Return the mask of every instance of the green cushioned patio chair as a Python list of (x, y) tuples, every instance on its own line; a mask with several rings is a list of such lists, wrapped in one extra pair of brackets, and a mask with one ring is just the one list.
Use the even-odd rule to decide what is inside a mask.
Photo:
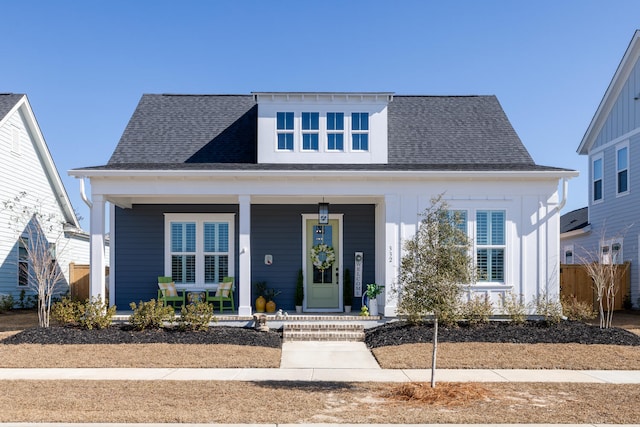
[(218, 284), (218, 288), (214, 291), (215, 290), (207, 290), (206, 301), (213, 304), (215, 309), (215, 303), (219, 304), (219, 308), (221, 313), (225, 310), (225, 303), (229, 303), (231, 311), (235, 311), (234, 297), (233, 293), (235, 289), (234, 281), (234, 277), (224, 277), (222, 282)]
[(162, 276), (158, 276), (158, 301), (162, 302), (165, 307), (169, 303), (175, 307), (177, 302), (177, 308), (181, 308), (185, 303), (185, 291), (176, 289), (175, 284), (172, 277)]

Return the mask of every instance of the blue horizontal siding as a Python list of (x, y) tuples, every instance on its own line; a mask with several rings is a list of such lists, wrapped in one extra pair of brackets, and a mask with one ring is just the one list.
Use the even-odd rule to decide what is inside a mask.
[[(237, 205), (135, 205), (132, 209), (115, 208), (115, 267), (116, 299), (115, 304), (121, 309), (128, 309), (131, 302), (147, 301), (153, 298), (157, 298), (157, 277), (164, 275), (164, 213), (236, 213), (236, 230), (238, 209)], [(236, 232), (236, 247), (238, 247), (237, 236)]]
[[(157, 297), (157, 276), (164, 275), (164, 213), (236, 213), (235, 247), (239, 249), (238, 234), (238, 205), (136, 205), (131, 209), (115, 209), (115, 259), (116, 305), (126, 310), (131, 302), (147, 301)], [(294, 296), (298, 270), (302, 267), (302, 214), (317, 214), (317, 205), (252, 205), (251, 218), (252, 282), (266, 281), (268, 286), (281, 292), (275, 299), (276, 305), (284, 310), (294, 310)], [(353, 277), (354, 252), (364, 252), (363, 284), (375, 281), (374, 253), (375, 249), (375, 207), (371, 205), (330, 205), (331, 213), (344, 213), (344, 240), (342, 275), (345, 267), (350, 269)], [(263, 259), (267, 253), (273, 256), (273, 265), (266, 266)], [(354, 298), (353, 307), (358, 310), (361, 302)], [(238, 278), (238, 259), (236, 254), (236, 268), (235, 277)], [(255, 289), (252, 289), (252, 300), (255, 300)]]
[[(284, 310), (293, 310), (295, 305), (294, 296), (298, 270), (302, 267), (302, 235), (303, 229), (302, 214), (317, 214), (317, 205), (253, 205), (251, 218), (252, 282), (267, 281), (267, 287), (276, 289), (281, 292), (275, 299), (276, 305)], [(375, 207), (371, 205), (337, 205), (332, 204), (329, 209), (332, 214), (343, 213), (344, 246), (343, 250), (344, 264), (341, 269), (341, 275), (344, 276), (344, 268), (349, 268), (353, 277), (354, 255), (356, 251), (365, 253), (365, 261), (363, 267), (363, 283), (372, 283), (375, 279), (375, 267), (373, 262), (375, 250)], [(268, 266), (263, 262), (266, 254), (273, 255), (273, 264)], [(353, 305), (354, 309), (359, 309), (360, 301), (354, 298)], [(255, 287), (252, 291), (252, 300), (256, 298)]]

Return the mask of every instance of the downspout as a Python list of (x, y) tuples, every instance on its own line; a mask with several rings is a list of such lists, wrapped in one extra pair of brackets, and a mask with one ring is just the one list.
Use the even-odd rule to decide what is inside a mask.
[(80, 178), (80, 194), (81, 198), (84, 202), (89, 208), (92, 208), (93, 204), (87, 197), (86, 194), (85, 188), (84, 177)]
[(562, 178), (563, 182), (563, 194), (562, 199), (556, 208), (558, 212), (563, 209), (566, 204), (567, 200), (568, 184), (568, 179), (566, 178)]

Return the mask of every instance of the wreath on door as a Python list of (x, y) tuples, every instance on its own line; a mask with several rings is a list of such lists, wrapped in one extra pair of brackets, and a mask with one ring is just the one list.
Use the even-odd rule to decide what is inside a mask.
[(313, 265), (317, 268), (322, 271), (329, 269), (333, 265), (335, 261), (335, 252), (332, 246), (324, 244), (319, 244), (312, 247), (310, 253)]

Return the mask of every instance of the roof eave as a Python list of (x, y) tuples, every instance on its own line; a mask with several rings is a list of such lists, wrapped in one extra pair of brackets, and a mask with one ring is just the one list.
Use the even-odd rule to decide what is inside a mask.
[(564, 239), (576, 237), (581, 236), (587, 234), (591, 232), (591, 224), (589, 224), (579, 229), (574, 230), (566, 232), (560, 234), (560, 240)]
[[(495, 178), (546, 179), (574, 178), (579, 175), (578, 171), (572, 170), (543, 170), (517, 171), (497, 170), (493, 171), (461, 170), (395, 171), (338, 170), (321, 170), (322, 177), (331, 178), (351, 177), (368, 178), (439, 178), (443, 177), (464, 179), (481, 178)], [(68, 171), (69, 175), (78, 178), (160, 177), (198, 178), (203, 177), (305, 177), (311, 176), (316, 177), (320, 174), (317, 170), (229, 170), (116, 170), (94, 169), (76, 169)]]

